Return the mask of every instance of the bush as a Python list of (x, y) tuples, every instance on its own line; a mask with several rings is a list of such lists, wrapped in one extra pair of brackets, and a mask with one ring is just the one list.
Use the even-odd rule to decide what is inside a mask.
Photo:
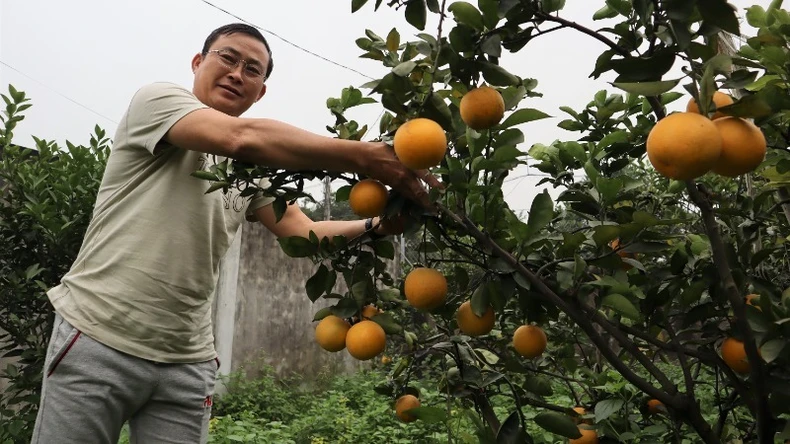
[[(225, 378), (229, 392), (215, 399), (211, 430), (211, 442), (274, 442), (305, 444), (340, 443), (362, 443), (385, 442), (389, 444), (436, 443), (448, 442), (448, 429), (452, 428), (455, 443), (477, 443), (471, 424), (463, 414), (463, 409), (454, 408), (449, 422), (431, 424), (421, 421), (408, 424), (401, 423), (394, 415), (391, 398), (377, 393), (374, 389), (386, 379), (385, 375), (375, 371), (362, 372), (352, 375), (343, 375), (319, 380), (316, 387), (309, 392), (303, 391), (294, 380), (280, 381), (274, 375), (271, 367), (262, 366), (263, 372), (259, 378), (245, 380), (243, 369)], [(425, 404), (445, 409), (445, 402), (436, 391), (421, 390), (421, 399)], [(242, 441), (237, 441), (238, 437), (249, 437)]]
[(298, 386), (299, 380), (294, 378), (289, 380), (277, 378), (272, 367), (265, 363), (261, 357), (258, 366), (260, 373), (256, 378), (249, 378), (243, 367), (227, 376), (221, 376), (221, 382), (227, 387), (227, 392), (221, 396), (216, 397), (212, 411), (213, 415), (218, 417), (227, 416), (238, 418), (242, 415), (250, 415), (266, 422), (279, 422), (288, 423), (303, 413), (306, 400), (303, 394), (299, 392)]
[(30, 107), (24, 93), (9, 86), (10, 97), (1, 95), (6, 104), (5, 116), (0, 116), (4, 124), (0, 131), (0, 237), (4, 245), (0, 252), (0, 358), (13, 358), (0, 375), (9, 382), (8, 388), (0, 394), (0, 442), (29, 442), (37, 411), (43, 366), (54, 314), (45, 292), (57, 284), (75, 259), (87, 228), (109, 150), (109, 142), (103, 130), (96, 127), (89, 146), (75, 146), (67, 141), (65, 150), (53, 142), (35, 138), (35, 151), (12, 145), (14, 127), (24, 118), (20, 113)]

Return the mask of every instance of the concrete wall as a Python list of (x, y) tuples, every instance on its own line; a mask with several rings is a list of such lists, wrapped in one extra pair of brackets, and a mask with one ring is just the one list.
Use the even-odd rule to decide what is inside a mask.
[[(262, 358), (281, 376), (299, 375), (309, 381), (321, 374), (351, 372), (361, 367), (345, 350), (331, 354), (319, 348), (313, 339), (316, 322), (312, 321), (314, 314), (328, 304), (322, 300), (312, 304), (306, 294), (304, 285), (317, 267), (310, 259), (298, 259), (289, 257), (283, 253), (275, 237), (260, 224), (245, 223), (227, 257), (223, 260), (220, 280), (215, 301), (215, 340), (222, 365), (221, 373), (226, 373), (243, 366), (250, 378), (259, 375), (258, 360)], [(342, 283), (338, 283), (337, 292), (345, 291)], [(227, 335), (233, 330), (232, 339)]]

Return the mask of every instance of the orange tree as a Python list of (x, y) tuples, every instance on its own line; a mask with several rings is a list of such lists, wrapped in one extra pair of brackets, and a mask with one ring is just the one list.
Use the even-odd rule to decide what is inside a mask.
[[(280, 239), (283, 249), (292, 256), (314, 258), (318, 269), (305, 283), (309, 299), (329, 298), (332, 305), (316, 313), (316, 321), (332, 315), (352, 323), (379, 323), (399, 357), (380, 389), (404, 406), (403, 395), (419, 395), (411, 381), (436, 381), (450, 407), (424, 405), (397, 412), (399, 416), (430, 421), (443, 420), (453, 408), (467, 405), (483, 442), (536, 442), (543, 439), (536, 426), (575, 442), (646, 440), (669, 442), (775, 441), (789, 438), (790, 378), (787, 341), (790, 322), (786, 241), (790, 237), (788, 51), (790, 16), (779, 1), (747, 9), (746, 19), (759, 31), (739, 48), (727, 49), (741, 35), (736, 10), (724, 0), (605, 0), (591, 21), (610, 18), (618, 23), (601, 31), (563, 17), (564, 0), (480, 0), (476, 1), (390, 0), (385, 5), (403, 11), (408, 23), (420, 31), (408, 42), (396, 28), (382, 37), (370, 29), (355, 42), (366, 57), (391, 69), (385, 76), (359, 87), (371, 90), (368, 98), (354, 86), (326, 102), (336, 121), (328, 129), (341, 138), (362, 139), (368, 129), (343, 117), (348, 108), (377, 100), (385, 108), (379, 126), (380, 139), (398, 143), (397, 129), (418, 118), (434, 121), (444, 132), (449, 149), (433, 171), (446, 186), (432, 191), (437, 211), (425, 212), (390, 191), (384, 216), (406, 215), (406, 233), (416, 234), (420, 279), (391, 275), (387, 263), (396, 253), (391, 240), (294, 238)], [(537, 95), (537, 81), (509, 71), (499, 63), (503, 52), (517, 53), (532, 41), (563, 27), (607, 45), (591, 68), (592, 76), (613, 75), (617, 93), (600, 90), (583, 110), (560, 108), (569, 116), (558, 125), (579, 134), (578, 139), (524, 147), (520, 126), (548, 115), (523, 103)], [(304, 180), (324, 177), (325, 173), (284, 171), (235, 163), (197, 174), (216, 183), (215, 189), (251, 185), (256, 177), (269, 176), (278, 211), (303, 195)], [(545, 181), (561, 191), (555, 202), (547, 192), (536, 195), (524, 221), (507, 206), (501, 186), (514, 169), (528, 162), (548, 175)], [(350, 183), (336, 194), (343, 201), (360, 177), (333, 175)], [(382, 6), (383, 1), (352, 0), (351, 9)], [(429, 14), (437, 14), (436, 34), (424, 32)], [(364, 321), (360, 311), (371, 304), (383, 310)], [(552, 396), (557, 383), (567, 387), (567, 398)], [(343, 279), (349, 291), (336, 292), (337, 279)], [(678, 62), (684, 69), (675, 76), (670, 68)], [(673, 101), (684, 113), (670, 113)], [(361, 336), (353, 341), (369, 348)]]

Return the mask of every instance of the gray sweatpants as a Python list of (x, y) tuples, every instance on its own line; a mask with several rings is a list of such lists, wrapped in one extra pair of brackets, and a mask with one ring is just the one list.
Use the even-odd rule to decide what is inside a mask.
[(92, 339), (72, 326), (57, 314), (46, 358), (40, 405), (33, 436), (32, 444), (117, 444), (123, 424), (129, 421), (132, 443), (156, 444), (161, 443), (182, 443), (187, 444), (206, 443), (215, 381), (219, 363), (217, 359), (193, 364), (162, 364), (138, 358), (119, 352)]

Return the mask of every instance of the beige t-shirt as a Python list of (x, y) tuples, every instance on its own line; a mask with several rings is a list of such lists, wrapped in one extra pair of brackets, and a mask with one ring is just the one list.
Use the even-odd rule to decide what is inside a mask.
[(59, 285), (47, 293), (56, 311), (66, 320), (92, 338), (122, 352), (153, 361), (175, 363), (207, 361), (215, 357), (211, 319), (211, 299), (217, 280), (219, 263), (245, 216), (274, 200), (265, 196), (241, 197), (239, 191), (205, 193), (212, 183), (190, 176), (197, 169), (207, 169), (224, 158), (174, 147), (161, 140), (167, 131), (180, 119), (191, 112), (206, 107), (190, 91), (171, 83), (155, 83), (144, 87), (136, 93), (118, 127), (97, 198), (92, 218), (77, 258)]

